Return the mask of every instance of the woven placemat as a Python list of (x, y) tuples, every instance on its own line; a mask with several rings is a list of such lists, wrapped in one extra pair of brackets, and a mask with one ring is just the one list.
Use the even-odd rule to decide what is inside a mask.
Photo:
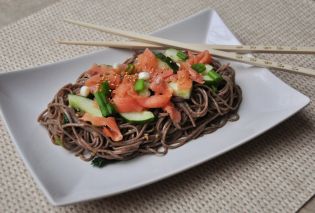
[[(52, 207), (37, 188), (15, 150), (2, 121), (0, 121), (0, 212), (199, 212), (294, 212), (299, 208), (311, 197), (315, 190), (315, 78), (274, 71), (281, 79), (311, 98), (312, 102), (304, 109), (286, 121), (254, 140), (226, 154), (183, 173), (140, 189), (105, 199), (61, 207)], [(5, 72), (62, 60), (97, 50), (98, 48), (56, 45), (55, 40), (59, 38), (69, 38), (97, 40), (120, 38), (64, 24), (62, 18), (68, 17), (134, 31), (147, 33), (195, 13), (205, 8), (216, 9), (229, 27), (242, 42), (248, 44), (261, 44), (315, 46), (315, 3), (311, 0), (296, 1), (292, 0), (279, 1), (269, 0), (237, 1), (219, 0), (191, 1), (187, 0), (175, 1), (167, 0), (135, 1), (113, 0), (64, 0), (0, 30), (0, 71)], [(264, 55), (263, 57), (307, 67), (315, 68), (315, 56), (284, 56)]]

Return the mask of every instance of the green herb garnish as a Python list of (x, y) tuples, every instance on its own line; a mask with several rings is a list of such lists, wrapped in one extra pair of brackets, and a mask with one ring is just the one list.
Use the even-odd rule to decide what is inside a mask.
[(213, 80), (216, 84), (220, 84), (218, 83), (223, 80), (222, 76), (220, 74), (213, 70), (209, 71), (207, 74), (210, 78), (214, 79)]
[(107, 98), (110, 94), (111, 90), (109, 86), (109, 83), (107, 81), (103, 82), (100, 86), (100, 91), (104, 93)]
[(92, 163), (91, 161), (92, 166), (96, 167), (101, 168), (108, 164), (117, 161), (115, 160), (110, 160), (100, 157), (95, 157), (92, 161)]
[(94, 93), (95, 99), (98, 105), (103, 116), (106, 117), (112, 115), (114, 112), (115, 114), (115, 109), (111, 103), (109, 103), (108, 98), (111, 92), (109, 85), (107, 81), (106, 81), (101, 84), (99, 89), (98, 91)]
[(221, 75), (214, 70), (210, 70), (210, 71), (203, 75), (204, 81), (205, 79), (205, 84), (206, 84), (211, 88), (214, 93), (217, 93), (218, 91), (219, 86), (221, 85), (224, 79), (223, 79)]
[(113, 105), (114, 104), (108, 103), (106, 103), (106, 106), (108, 111), (110, 115), (115, 113), (116, 111)]
[(135, 70), (135, 68), (134, 64), (128, 64), (126, 70), (127, 73), (129, 74), (133, 74)]
[(64, 114), (63, 117), (63, 124), (65, 124), (69, 123), (69, 120), (66, 114)]
[(218, 90), (216, 86), (214, 85), (209, 86), (211, 87), (211, 89), (214, 93), (218, 93)]
[(176, 55), (177, 57), (183, 61), (187, 60), (188, 59), (188, 55), (182, 51), (178, 51)]
[(100, 91), (98, 91), (94, 93), (95, 99), (98, 105), (103, 116), (106, 117), (110, 115), (110, 113), (109, 113), (105, 102), (106, 98), (104, 93)]
[(193, 69), (199, 73), (203, 73), (206, 69), (206, 66), (205, 65), (201, 63), (196, 63), (198, 64), (194, 64), (191, 66), (192, 68)]
[(144, 90), (145, 88), (145, 80), (143, 79), (137, 79), (134, 86), (134, 90), (137, 92), (140, 92)]
[(57, 137), (55, 139), (55, 144), (61, 146), (63, 145), (61, 138)]

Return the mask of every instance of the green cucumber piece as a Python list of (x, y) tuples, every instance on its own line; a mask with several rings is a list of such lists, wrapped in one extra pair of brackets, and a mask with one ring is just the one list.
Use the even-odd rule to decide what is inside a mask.
[(173, 90), (175, 96), (181, 97), (185, 99), (189, 99), (191, 95), (191, 89), (187, 89), (183, 90), (184, 89), (179, 89), (177, 83), (175, 82), (171, 82), (167, 85)]
[(165, 56), (169, 57), (176, 62), (180, 61), (180, 59), (177, 55), (178, 50), (174, 49), (170, 48), (172, 49), (167, 49), (164, 53)]
[(158, 61), (158, 67), (162, 69), (170, 69), (169, 65), (161, 60), (159, 58)]
[(168, 65), (168, 67), (172, 69), (174, 73), (175, 72), (176, 73), (178, 71), (179, 67), (176, 63), (176, 62), (171, 59), (170, 57), (166, 56), (162, 53), (157, 53), (155, 54), (157, 58)]
[(90, 114), (95, 116), (102, 117), (102, 114), (100, 110), (96, 105), (95, 107), (95, 102), (87, 98), (80, 96), (69, 94), (68, 96), (69, 106), (79, 111), (86, 112), (90, 113)]
[(140, 124), (148, 122), (154, 120), (155, 118), (154, 114), (150, 111), (143, 111), (141, 112), (130, 112), (120, 113), (121, 116), (127, 121), (131, 123), (136, 123)]

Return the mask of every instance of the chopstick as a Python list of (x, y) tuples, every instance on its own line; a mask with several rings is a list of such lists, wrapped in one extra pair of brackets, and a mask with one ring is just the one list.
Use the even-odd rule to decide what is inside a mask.
[[(243, 53), (275, 53), (286, 54), (315, 54), (315, 47), (297, 47), (281, 46), (259, 45), (223, 45), (201, 44), (190, 44), (196, 46), (198, 45), (204, 48), (210, 48), (223, 51)], [(159, 49), (168, 47), (164, 45), (152, 44), (144, 42), (130, 41), (72, 41), (62, 40), (58, 43), (65, 44), (77, 45), (98, 46), (102, 46), (127, 49), (133, 49), (154, 48)]]
[(224, 51), (233, 51), (240, 53), (271, 53), (290, 54), (315, 54), (315, 47), (296, 47), (282, 46), (262, 45), (212, 45), (214, 49), (216, 49)]
[(129, 49), (138, 49), (149, 48), (160, 49), (165, 47), (166, 46), (154, 44), (142, 42), (130, 41), (121, 42), (117, 41), (73, 41), (63, 40), (59, 40), (58, 43), (62, 44), (77, 45), (96, 46), (100, 46), (116, 48)]
[(299, 67), (267, 60), (261, 59), (254, 57), (250, 57), (230, 52), (226, 52), (212, 49), (213, 48), (207, 48), (201, 47), (197, 45), (193, 45), (171, 40), (163, 38), (156, 37), (123, 30), (111, 28), (83, 22), (67, 19), (65, 19), (66, 22), (80, 26), (100, 31), (119, 35), (138, 40), (155, 44), (166, 45), (172, 47), (191, 50), (194, 51), (203, 51), (206, 49), (210, 51), (212, 55), (221, 58), (228, 59), (245, 63), (255, 65), (261, 67), (275, 68), (276, 69), (283, 70), (295, 73), (303, 74), (311, 76), (315, 76), (315, 71), (311, 69), (307, 68)]

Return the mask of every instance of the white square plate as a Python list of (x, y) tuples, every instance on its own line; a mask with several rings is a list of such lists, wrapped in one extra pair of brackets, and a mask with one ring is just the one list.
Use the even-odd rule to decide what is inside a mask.
[[(60, 87), (69, 82), (74, 82), (77, 77), (94, 63), (103, 63), (110, 64), (122, 61), (131, 55), (131, 52), (111, 49), (107, 49), (102, 51), (57, 63), (0, 75), (0, 110), (6, 123), (13, 142), (35, 180), (50, 202), (55, 205), (60, 205), (104, 197), (130, 190), (162, 179), (180, 172), (213, 158), (238, 146), (261, 134), (291, 116), (309, 103), (309, 98), (284, 83), (266, 69), (254, 67), (238, 63), (231, 63), (237, 73), (236, 78), (243, 91), (243, 101), (239, 110), (240, 120), (228, 124), (214, 133), (199, 138), (179, 148), (170, 151), (167, 155), (162, 157), (153, 155), (142, 156), (128, 162), (121, 162), (109, 165), (101, 169), (95, 168), (88, 163), (83, 162), (68, 152), (52, 144), (45, 129), (36, 122), (37, 117)], [(174, 24), (157, 31), (153, 35), (185, 42), (198, 42), (224, 44), (239, 44), (239, 42), (229, 30), (214, 10), (205, 10)]]

